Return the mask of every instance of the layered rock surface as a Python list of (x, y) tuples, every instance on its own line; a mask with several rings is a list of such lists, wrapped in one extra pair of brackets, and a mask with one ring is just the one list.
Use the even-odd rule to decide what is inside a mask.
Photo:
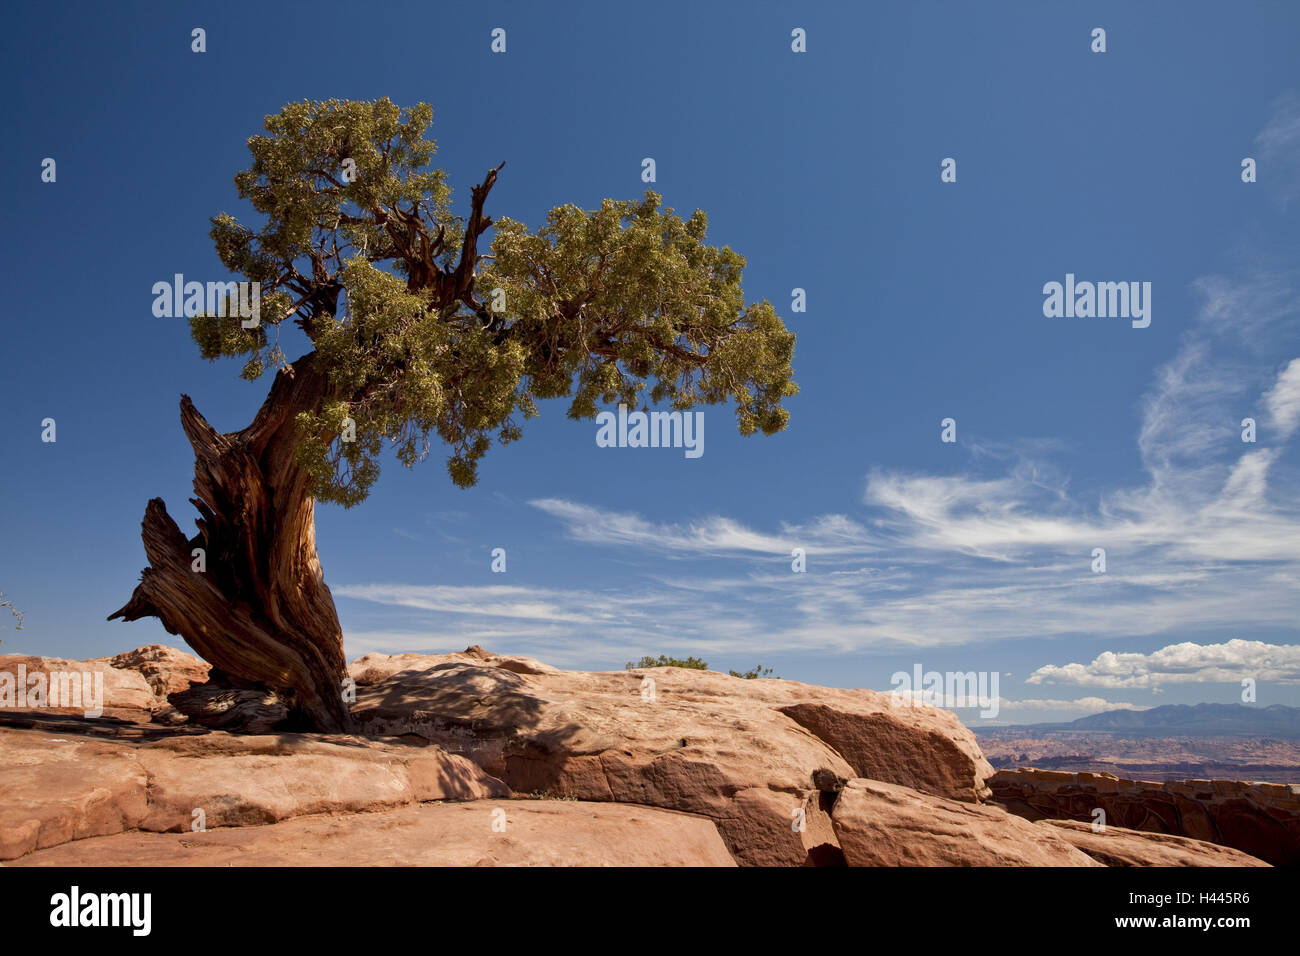
[(180, 833), (127, 833), (72, 843), (28, 854), (10, 865), (29, 866), (736, 866), (712, 823), (704, 818), (646, 807), (566, 801), (482, 800), (471, 803), (428, 803), (373, 813), (300, 817), (273, 825)]
[(72, 841), (130, 831), (189, 831), (198, 820), (209, 828), (254, 826), (320, 812), (362, 812), (436, 800), (470, 800), (507, 795), (509, 789), (468, 760), (432, 748), (346, 737), (323, 738), (301, 735), (239, 737), (217, 732), (152, 741), (112, 741), (37, 731), (0, 729), (0, 750), (5, 758), (0, 768), (0, 860), (11, 860), (30, 852)]
[[(102, 687), (102, 716), (109, 723), (171, 722), (180, 719), (168, 699), (169, 694), (186, 691), (192, 684), (199, 685), (207, 679), (210, 669), (208, 664), (185, 652), (163, 645), (149, 645), (111, 657), (82, 660), (18, 655), (0, 655), (0, 673), (12, 676), (42, 674), (44, 690), (42, 704), (23, 706), (16, 700), (0, 709), (0, 714), (12, 725), (19, 711), (34, 721), (65, 716), (82, 716), (92, 703), (83, 693), (93, 686)], [(78, 697), (75, 706), (59, 706), (69, 703), (67, 693), (75, 688), (51, 675), (87, 675), (92, 679), (90, 685), (83, 679), (73, 681)], [(57, 695), (50, 689), (57, 684), (62, 691)]]
[(832, 812), (832, 824), (846, 861), (851, 866), (1100, 866), (1065, 839), (994, 806), (975, 805), (928, 795), (905, 787), (858, 778), (848, 783), (836, 800)]
[[(1117, 836), (1103, 850), (1089, 844), (1085, 835), (1033, 823), (986, 802), (991, 771), (972, 735), (948, 710), (902, 704), (889, 695), (673, 668), (597, 673), (562, 671), (529, 658), (495, 655), (478, 648), (447, 655), (367, 655), (349, 666), (356, 685), (355, 737), (284, 733), (285, 707), (273, 694), (230, 686), (190, 654), (156, 645), (92, 662), (0, 657), (0, 670), (103, 671), (106, 714), (92, 720), (72, 710), (0, 708), (0, 859), (40, 865), (217, 864), (282, 865), (436, 864), (817, 865), (1216, 865), (1230, 858), (1189, 841), (1175, 845)], [(505, 830), (488, 825), (501, 811)]]
[(1000, 772), (990, 781), (995, 800), (1012, 812), (1031, 820), (1062, 819), (1092, 823), (1095, 808), (1104, 809), (1107, 828), (1115, 827), (1185, 837), (1233, 848), (1276, 865), (1300, 865), (1300, 787), (1269, 783), (1245, 783), (1233, 781), (1172, 781), (1161, 783), (1124, 779), (1113, 775), (1024, 769)]
[(992, 774), (971, 734), (950, 712), (930, 707), (897, 706), (897, 699), (876, 692), (830, 689), (781, 680), (745, 680), (712, 672), (668, 667), (622, 672), (564, 672), (527, 658), (494, 656), (475, 648), (452, 655), (365, 655), (349, 667), (359, 691), (353, 714), (368, 733), (418, 735), (453, 753), (462, 753), (519, 792), (649, 805), (696, 813), (713, 819), (738, 861), (755, 865), (798, 865), (834, 855), (834, 837), (815, 778), (841, 781), (866, 774), (942, 796), (974, 803), (986, 794), (985, 779)]
[(1050, 828), (1053, 833), (1106, 866), (1219, 867), (1252, 867), (1269, 866), (1264, 861), (1231, 848), (1197, 840), (1160, 833), (1145, 832), (1107, 825), (1104, 830), (1094, 831), (1092, 824), (1066, 820), (1043, 820), (1036, 825)]

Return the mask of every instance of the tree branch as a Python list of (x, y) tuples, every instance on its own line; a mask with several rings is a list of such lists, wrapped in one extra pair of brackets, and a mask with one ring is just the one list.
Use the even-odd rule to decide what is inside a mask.
[(493, 220), (483, 214), (483, 207), (489, 192), (495, 183), (499, 172), (505, 165), (504, 161), (488, 172), (482, 184), (473, 187), (471, 214), (466, 224), (464, 240), (460, 252), (460, 260), (450, 276), (447, 288), (443, 290), (443, 307), (449, 306), (459, 300), (476, 312), (482, 309), (466, 299), (473, 296), (473, 287), (478, 256), (477, 241), (480, 235), (490, 227)]

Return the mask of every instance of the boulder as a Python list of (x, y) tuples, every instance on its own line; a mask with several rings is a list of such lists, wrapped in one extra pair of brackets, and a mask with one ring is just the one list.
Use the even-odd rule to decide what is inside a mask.
[[(0, 674), (10, 675), (15, 684), (25, 675), (30, 688), (32, 676), (39, 674), (44, 675), (44, 703), (35, 707), (29, 697), (25, 706), (19, 700), (4, 705), (4, 712), (36, 710), (56, 714), (82, 714), (90, 703), (81, 696), (87, 685), (81, 675), (90, 675), (92, 688), (102, 683), (103, 711), (111, 716), (120, 711), (138, 711), (147, 715), (160, 705), (151, 686), (142, 674), (135, 670), (112, 667), (109, 659), (71, 660), (62, 658), (6, 655), (0, 657)], [(63, 683), (50, 678), (56, 674), (78, 675), (77, 679), (66, 686), (72, 692), (72, 683), (77, 684), (75, 691), (80, 699), (77, 706), (52, 706), (57, 696), (63, 704)], [(49, 689), (52, 683), (59, 683), (61, 690), (57, 695)]]
[[(93, 680), (103, 680), (103, 715), (114, 721), (146, 723), (171, 710), (168, 700), (169, 694), (183, 691), (207, 678), (209, 665), (194, 656), (174, 648), (154, 644), (110, 657), (82, 660), (29, 656), (0, 656), (0, 673), (18, 675), (20, 668), (29, 676), (36, 673), (50, 674), (90, 674)], [(17, 715), (80, 716), (89, 708), (83, 704), (73, 707), (52, 707), (48, 691), (46, 706), (5, 708), (0, 714), (11, 724)]]
[(200, 684), (207, 680), (210, 668), (208, 663), (190, 654), (169, 646), (154, 644), (123, 653), (107, 659), (113, 668), (138, 672), (150, 686), (160, 707), (165, 705), (170, 694), (186, 691), (192, 684)]
[(829, 744), (846, 759), (858, 777), (890, 781), (925, 792), (969, 802), (982, 800), (991, 794), (984, 782), (995, 773), (991, 765), (986, 761), (974, 737), (953, 712), (922, 704), (902, 703), (902, 699), (868, 691), (839, 691), (798, 685), (792, 691), (799, 696), (811, 689), (821, 692), (812, 699), (780, 707), (781, 711)]

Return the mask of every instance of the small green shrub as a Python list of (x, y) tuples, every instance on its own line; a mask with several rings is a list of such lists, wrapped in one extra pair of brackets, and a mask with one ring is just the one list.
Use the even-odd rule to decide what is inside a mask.
[(642, 657), (637, 663), (629, 662), (626, 666), (627, 670), (668, 666), (703, 670), (707, 669), (707, 663), (699, 658), (691, 657), (684, 660), (660, 655), (657, 660), (647, 655)]
[[(755, 668), (744, 673), (733, 670), (728, 671), (729, 675), (737, 678), (750, 679), (765, 678), (772, 674), (772, 668), (763, 668), (761, 664)], [(780, 679), (779, 674), (776, 679)]]

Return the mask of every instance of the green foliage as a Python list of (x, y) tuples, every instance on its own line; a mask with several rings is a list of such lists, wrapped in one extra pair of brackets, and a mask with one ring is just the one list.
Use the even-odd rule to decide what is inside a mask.
[[(628, 662), (625, 669), (629, 670), (670, 666), (684, 668), (705, 670), (708, 666), (706, 662), (696, 657), (690, 657), (684, 660), (661, 655), (656, 659), (646, 655), (637, 662)], [(764, 668), (760, 665), (755, 668), (744, 673), (733, 670), (728, 671), (730, 676), (746, 679), (766, 678), (772, 674), (772, 668)]]
[[(760, 663), (756, 668), (746, 672), (739, 672), (735, 670), (728, 670), (729, 675), (737, 678), (750, 679), (766, 678), (773, 673), (771, 668), (763, 668)], [(780, 679), (778, 675), (777, 679)]]
[(571, 204), (549, 212), (546, 225), (534, 236), (515, 220), (499, 220), (492, 249), (496, 257), (481, 279), (485, 287), (502, 287), (513, 315), (511, 330), (528, 344), (528, 394), (539, 399), (573, 395), (568, 414), (573, 418), (593, 418), (599, 403), (667, 403), (677, 409), (735, 400), (741, 434), (780, 431), (789, 418), (780, 401), (798, 390), (790, 380), (794, 335), (786, 331), (768, 302), (745, 306), (740, 281), (745, 259), (730, 249), (703, 245), (708, 218), (699, 210), (687, 222), (660, 205), (661, 197), (649, 191), (641, 202), (605, 200), (599, 210), (585, 211)]
[(671, 658), (661, 654), (657, 660), (647, 655), (642, 657), (637, 663), (628, 662), (626, 666), (627, 670), (670, 666), (682, 668), (706, 670), (708, 664), (699, 658), (691, 657), (684, 660)]
[[(429, 168), (436, 146), (425, 136), (433, 116), (427, 104), (404, 110), (384, 100), (291, 103), (265, 121), (266, 134), (248, 139), (253, 164), (234, 178), (240, 198), (250, 201), (262, 224), (255, 229), (224, 213), (212, 219), (211, 238), (224, 265), (247, 280), (261, 282), (261, 326), (246, 331), (237, 318), (195, 317), (190, 326), (203, 358), (240, 357), (247, 380), (288, 365), (279, 345), (280, 324), (291, 318), (309, 337), (330, 389), (317, 407), (298, 411), (298, 461), (308, 470), (316, 497), (350, 506), (364, 500), (379, 473), (379, 458), (388, 446), (407, 467), (428, 456), (433, 435), (449, 446), (448, 473), (458, 486), (474, 485), (479, 461), (492, 444), (515, 441), (540, 399), (568, 397), (570, 418), (592, 419), (601, 404), (667, 403), (676, 409), (732, 401), (741, 434), (779, 432), (789, 420), (781, 400), (797, 393), (791, 366), (795, 339), (767, 301), (745, 304), (740, 282), (745, 259), (730, 249), (705, 245), (707, 218), (700, 210), (683, 221), (651, 191), (640, 201), (605, 200), (596, 211), (567, 205), (552, 210), (536, 234), (514, 219), (497, 220), (489, 254), (479, 256), (478, 237), (493, 223), (479, 214), (496, 172), (475, 189), (469, 217), (455, 217), (444, 173)], [(348, 418), (355, 424), (356, 441), (339, 440)], [(355, 182), (343, 175), (345, 159), (356, 163)]]

